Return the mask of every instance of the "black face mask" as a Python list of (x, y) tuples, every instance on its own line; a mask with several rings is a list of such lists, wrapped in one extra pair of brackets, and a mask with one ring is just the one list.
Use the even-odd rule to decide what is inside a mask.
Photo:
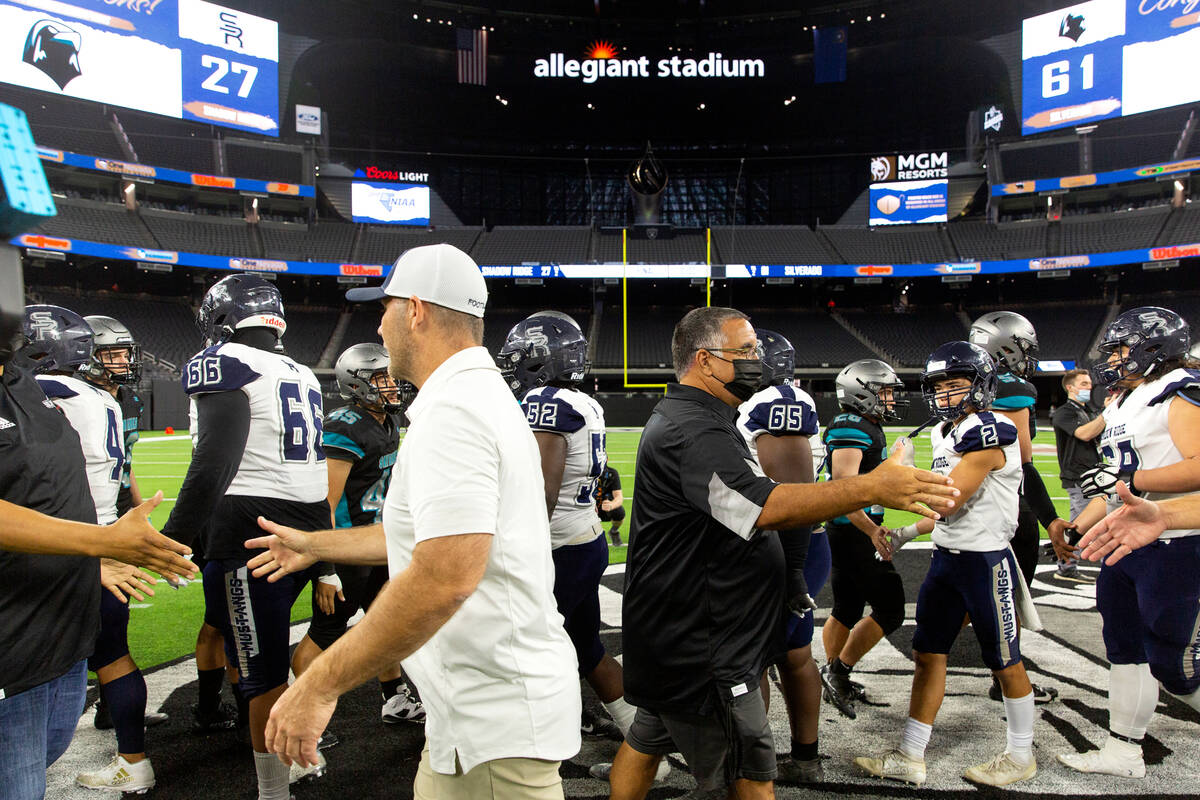
[(758, 359), (726, 359), (714, 355), (713, 357), (731, 363), (734, 369), (734, 377), (722, 386), (736, 398), (743, 402), (749, 399), (759, 390), (764, 370), (762, 361)]

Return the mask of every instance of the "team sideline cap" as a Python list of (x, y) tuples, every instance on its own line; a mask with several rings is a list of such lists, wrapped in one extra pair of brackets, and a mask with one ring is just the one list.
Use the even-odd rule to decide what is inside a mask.
[(382, 286), (351, 289), (346, 294), (346, 299), (351, 302), (377, 301), (387, 296), (407, 299), (415, 296), (425, 301), (456, 311), (483, 318), (487, 299), (486, 284), (478, 266), (468, 254), (449, 244), (435, 244), (409, 249), (397, 259)]

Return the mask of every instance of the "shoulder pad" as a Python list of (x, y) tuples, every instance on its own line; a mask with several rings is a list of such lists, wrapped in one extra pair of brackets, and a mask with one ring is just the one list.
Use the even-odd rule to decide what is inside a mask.
[(1165, 401), (1177, 394), (1183, 396), (1185, 400), (1200, 405), (1200, 370), (1192, 369), (1176, 369), (1164, 376), (1164, 386), (1148, 404), (1152, 406)]
[(205, 350), (193, 357), (183, 369), (181, 379), (184, 390), (188, 394), (212, 393), (237, 390), (259, 378), (260, 374), (239, 358), (220, 352), (221, 344)]
[(521, 405), (532, 430), (562, 433), (572, 433), (586, 426), (586, 420), (566, 398), (557, 396), (557, 392), (553, 388), (542, 391), (534, 390), (527, 394)]
[(69, 385), (67, 381), (62, 380), (57, 376), (39, 376), (35, 379), (48, 398), (53, 399), (64, 399), (78, 396), (79, 393)]
[(788, 386), (774, 387), (778, 391), (774, 397), (763, 393), (764, 397), (751, 407), (747, 415), (746, 426), (751, 433), (766, 433), (777, 436), (801, 435), (810, 437), (819, 431), (819, 421), (815, 410), (807, 395)]
[(1033, 408), (1036, 404), (1037, 394), (1036, 388), (1029, 382), (1008, 373), (999, 374), (996, 397), (992, 404), (992, 408), (1005, 411), (1009, 411)]
[(989, 412), (981, 412), (973, 415), (953, 432), (955, 452), (961, 453), (1007, 446), (1017, 441), (1017, 429), (1010, 421)]
[(833, 449), (837, 449), (850, 447), (858, 449), (869, 449), (875, 441), (872, 433), (866, 429), (865, 421), (862, 417), (852, 414), (842, 414), (835, 418), (826, 430), (823, 437), (827, 445)]

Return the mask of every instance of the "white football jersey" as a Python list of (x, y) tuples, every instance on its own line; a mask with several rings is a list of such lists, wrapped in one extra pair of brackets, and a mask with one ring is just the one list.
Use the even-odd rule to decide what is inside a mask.
[(598, 480), (607, 462), (605, 421), (602, 407), (591, 397), (579, 390), (540, 386), (527, 392), (521, 404), (533, 432), (551, 432), (565, 436), (567, 443), (566, 461), (559, 495), (550, 520), (551, 546), (556, 548), (575, 541), (601, 523), (596, 510)]
[(225, 494), (264, 497), (308, 503), (325, 500), (328, 491), (325, 455), (322, 448), (323, 418), (321, 387), (311, 370), (284, 355), (233, 343), (224, 343), (202, 350), (184, 368), (182, 381), (185, 390), (190, 396), (227, 391), (242, 391), (249, 400), (251, 421), (245, 448), (238, 471)]
[(788, 385), (779, 385), (760, 390), (738, 407), (737, 427), (742, 434), (753, 456), (758, 460), (757, 439), (763, 434), (782, 436), (802, 435), (808, 437), (813, 458), (814, 476), (819, 477), (826, 455), (826, 449), (821, 437), (818, 417), (812, 397), (801, 389)]
[(99, 524), (109, 524), (117, 520), (117, 497), (119, 492), (123, 467), (126, 457), (123, 426), (123, 414), (119, 402), (109, 393), (75, 377), (55, 375), (38, 375), (36, 379), (47, 396), (64, 414), (79, 436), (84, 456), (89, 486), (93, 499)]
[(984, 411), (970, 415), (958, 425), (951, 428), (947, 422), (932, 428), (932, 471), (947, 476), (959, 463), (965, 453), (996, 447), (1002, 448), (1006, 464), (1000, 469), (989, 472), (976, 492), (953, 513), (937, 520), (931, 537), (934, 543), (949, 549), (977, 552), (989, 552), (1005, 549), (1016, 532), (1020, 489), (1022, 478), (1021, 459), (1016, 426), (1003, 416)]
[[(1182, 389), (1200, 387), (1200, 370), (1176, 369), (1158, 378), (1143, 383), (1109, 405), (1104, 412), (1106, 426), (1101, 436), (1101, 455), (1105, 462), (1116, 466), (1122, 472), (1165, 467), (1182, 461), (1183, 457), (1170, 436), (1167, 423), (1168, 409), (1172, 402), (1190, 402), (1175, 394)], [(1161, 538), (1174, 538), (1200, 534), (1200, 529), (1166, 530)], [(1145, 492), (1144, 496), (1151, 500), (1161, 500), (1179, 495), (1170, 493)], [(1121, 505), (1115, 497), (1109, 501), (1110, 512)]]

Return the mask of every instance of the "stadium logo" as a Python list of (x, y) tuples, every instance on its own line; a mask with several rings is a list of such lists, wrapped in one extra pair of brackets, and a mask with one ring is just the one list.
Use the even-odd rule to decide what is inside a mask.
[(29, 30), (24, 46), (23, 61), (33, 66), (45, 74), (62, 90), (73, 80), (81, 75), (79, 56), (81, 37), (78, 32), (57, 21), (44, 19), (36, 22)]
[(684, 58), (680, 56), (658, 59), (652, 66), (649, 57), (616, 58), (616, 47), (607, 42), (595, 42), (587, 51), (588, 57), (582, 60), (567, 59), (563, 53), (551, 53), (548, 58), (535, 59), (533, 73), (535, 78), (577, 78), (589, 85), (602, 78), (765, 78), (765, 62), (761, 59), (745, 59), (727, 58), (721, 52), (710, 52), (702, 59)]
[(948, 177), (948, 152), (938, 152), (934, 153), (916, 153), (873, 157), (870, 164), (871, 182), (876, 183), (892, 180), (917, 180)]
[(1074, 15), (1069, 13), (1061, 20), (1059, 28), (1059, 36), (1068, 38), (1077, 43), (1085, 31), (1083, 15)]
[(1000, 132), (1003, 124), (1004, 118), (1003, 112), (994, 105), (984, 111), (983, 130), (991, 130), (998, 133)]
[(978, 262), (968, 262), (964, 263), (947, 263), (939, 264), (934, 267), (935, 271), (942, 274), (978, 274), (981, 270), (981, 264)]
[(1067, 269), (1087, 266), (1091, 263), (1089, 256), (1075, 256), (1033, 259), (1029, 261), (1029, 270)]
[(230, 269), (239, 270), (276, 273), (288, 272), (288, 265), (286, 261), (257, 259), (234, 258), (229, 260)]
[(191, 174), (191, 180), (192, 184), (198, 186), (216, 188), (224, 188), (231, 189), (236, 188), (236, 182), (234, 178), (215, 176), (200, 174)]
[(61, 163), (66, 159), (63, 151), (45, 147), (39, 145), (36, 147), (39, 159)]
[(63, 251), (70, 251), (72, 248), (71, 239), (66, 239), (46, 236), (38, 234), (25, 234), (19, 237), (19, 243), (23, 246), (39, 249), (43, 249)]
[(379, 265), (351, 264), (342, 264), (338, 266), (341, 276), (368, 277), (382, 277), (384, 268)]
[(95, 159), (95, 165), (96, 169), (109, 172), (153, 178), (157, 174), (154, 167), (140, 164), (136, 164), (120, 161), (108, 159)]
[(1200, 244), (1189, 244), (1183, 245), (1155, 248), (1150, 249), (1150, 259), (1155, 260), (1176, 259), (1200, 256)]
[(300, 189), (299, 185), (279, 182), (267, 182), (266, 189), (268, 193), (272, 193), (286, 195), (299, 195)]
[(863, 265), (855, 267), (855, 274), (859, 276), (873, 277), (878, 276), (891, 276), (894, 269), (892, 265)]
[(362, 177), (372, 180), (424, 183), (428, 183), (429, 173), (425, 172), (416, 172), (382, 169), (376, 166), (367, 166), (366, 168), (356, 170), (355, 177)]
[(171, 251), (162, 251), (139, 248), (124, 248), (121, 252), (130, 258), (136, 260), (151, 262), (174, 264), (178, 262), (178, 253)]
[(1168, 163), (1145, 167), (1136, 170), (1135, 174), (1140, 177), (1146, 177), (1159, 175), (1182, 171), (1200, 170), (1200, 159), (1188, 160)]

